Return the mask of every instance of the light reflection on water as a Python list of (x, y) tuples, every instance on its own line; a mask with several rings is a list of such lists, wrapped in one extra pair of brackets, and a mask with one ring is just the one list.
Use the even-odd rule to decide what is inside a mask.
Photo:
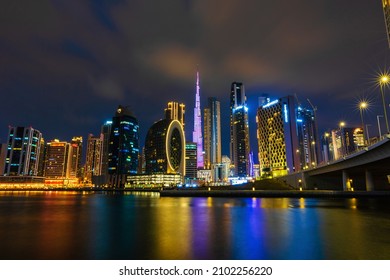
[(390, 206), (388, 199), (322, 199), (268, 198), (179, 198), (159, 197), (158, 193), (60, 192), (43, 192), (0, 192), (0, 259), (7, 259), (390, 259)]

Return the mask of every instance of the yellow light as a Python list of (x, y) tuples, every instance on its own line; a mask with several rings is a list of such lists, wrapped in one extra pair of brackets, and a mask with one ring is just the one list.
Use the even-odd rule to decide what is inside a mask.
[(385, 75), (382, 75), (380, 78), (380, 83), (383, 84), (387, 84), (389, 81), (389, 76)]
[(344, 127), (345, 126), (345, 122), (341, 121), (343, 122), (340, 122), (339, 126), (340, 124), (340, 127)]
[(360, 108), (363, 109), (367, 108), (368, 104), (367, 102), (361, 102), (359, 105)]

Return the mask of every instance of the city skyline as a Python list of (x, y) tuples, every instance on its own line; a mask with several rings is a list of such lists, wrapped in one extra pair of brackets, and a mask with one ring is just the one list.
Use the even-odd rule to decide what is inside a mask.
[[(207, 97), (214, 96), (221, 101), (222, 139), (227, 137), (230, 83), (237, 79), (245, 84), (248, 101), (252, 149), (256, 140), (254, 128), (258, 97), (265, 92), (276, 98), (297, 93), (302, 100), (309, 98), (318, 109), (319, 132), (335, 127), (340, 120), (359, 125), (359, 112), (356, 108), (357, 99), (368, 97), (373, 105), (364, 115), (372, 136), (376, 131), (376, 116), (381, 114), (379, 89), (375, 86), (377, 74), (384, 71), (387, 64), (387, 38), (381, 1), (373, 1), (355, 1), (353, 7), (338, 1), (315, 3), (311, 1), (270, 3), (227, 1), (223, 9), (207, 2), (176, 1), (169, 8), (161, 3), (134, 4), (125, 0), (111, 4), (96, 0), (94, 4), (75, 3), (49, 4), (39, 3), (31, 6), (6, 5), (0, 15), (4, 23), (0, 28), (0, 60), (2, 61), (0, 91), (2, 96), (0, 125), (0, 142), (6, 142), (7, 126), (32, 126), (43, 132), (45, 139), (69, 139), (75, 135), (81, 135), (86, 139), (89, 132), (97, 136), (101, 124), (110, 119), (112, 110), (119, 104), (129, 105), (140, 120), (140, 143), (143, 143), (148, 128), (161, 117), (160, 111), (168, 101), (173, 100), (186, 104), (187, 108), (194, 108), (194, 75), (197, 65), (202, 75), (201, 108), (206, 107)], [(289, 14), (282, 18), (278, 16), (280, 4), (289, 10)], [(229, 21), (232, 16), (240, 17), (240, 23)], [(223, 144), (223, 154), (229, 154), (227, 145)], [(186, 136), (191, 136), (191, 128), (186, 126)], [(77, 15), (75, 25), (68, 21)], [(187, 123), (194, 123), (189, 112)], [(164, 17), (152, 11), (164, 11)], [(231, 34), (236, 34), (239, 40), (233, 40)]]

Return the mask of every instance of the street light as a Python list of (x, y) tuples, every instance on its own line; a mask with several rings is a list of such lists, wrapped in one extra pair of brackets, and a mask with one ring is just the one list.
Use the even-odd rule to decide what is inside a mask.
[[(368, 107), (368, 103), (364, 101), (360, 103), (359, 106), (361, 120), (363, 133), (363, 142), (365, 146), (366, 142), (366, 141), (364, 133), (364, 125), (363, 114), (363, 110), (367, 108)], [(367, 137), (367, 141), (369, 140)]]
[(384, 115), (386, 126), (386, 133), (389, 133), (389, 126), (387, 116), (387, 111), (385, 101), (384, 90), (384, 86), (388, 85), (390, 81), (390, 77), (386, 74), (385, 74), (381, 76), (379, 82), (382, 99), (383, 107), (384, 111)]
[(380, 123), (379, 118), (384, 116), (382, 115), (377, 115), (378, 130), (379, 132), (379, 138), (380, 140), (382, 136)]
[(344, 142), (344, 129), (343, 129), (345, 125), (345, 122), (343, 121), (342, 120), (339, 124), (340, 136), (341, 144), (341, 148), (342, 156), (345, 156), (346, 152)]

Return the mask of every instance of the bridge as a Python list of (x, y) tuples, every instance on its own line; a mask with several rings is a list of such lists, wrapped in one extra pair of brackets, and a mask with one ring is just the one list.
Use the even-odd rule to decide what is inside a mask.
[(379, 141), (356, 152), (334, 161), (321, 164), (316, 167), (277, 178), (282, 180), (297, 189), (316, 189), (343, 190), (347, 191), (360, 190), (374, 191), (375, 190), (390, 190), (390, 134), (387, 134)]

